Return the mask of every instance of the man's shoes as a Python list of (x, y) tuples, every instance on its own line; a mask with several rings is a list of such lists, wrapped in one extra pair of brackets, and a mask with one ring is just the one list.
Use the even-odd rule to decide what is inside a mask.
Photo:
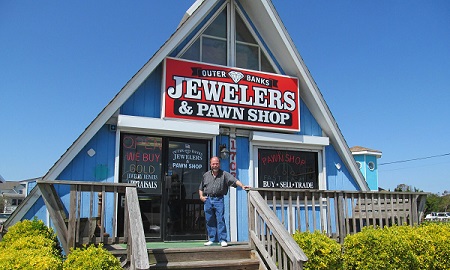
[(209, 241), (205, 243), (204, 242), (204, 246), (210, 246), (214, 243), (211, 241)]
[(227, 247), (228, 245), (226, 241), (222, 241), (221, 244), (222, 247)]

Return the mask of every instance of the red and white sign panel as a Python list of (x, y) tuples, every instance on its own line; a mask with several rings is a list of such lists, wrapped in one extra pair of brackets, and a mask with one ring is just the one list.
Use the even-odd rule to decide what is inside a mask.
[(256, 128), (266, 128), (299, 131), (300, 127), (298, 78), (228, 67), (206, 64), (171, 58), (165, 58), (165, 78), (164, 109), (165, 117), (170, 118), (218, 122), (231, 125), (238, 125)]

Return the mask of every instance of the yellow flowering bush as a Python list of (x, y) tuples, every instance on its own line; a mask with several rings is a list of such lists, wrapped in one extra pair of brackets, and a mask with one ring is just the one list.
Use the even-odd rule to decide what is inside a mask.
[(418, 239), (415, 244), (415, 249), (422, 269), (450, 269), (450, 223), (426, 223), (418, 227), (413, 236)]
[(71, 269), (84, 270), (82, 269), (97, 270), (107, 269), (109, 270), (122, 269), (119, 260), (106, 250), (102, 245), (71, 249), (71, 252), (63, 263), (62, 249), (56, 235), (51, 228), (47, 227), (42, 221), (35, 218), (33, 221), (25, 220), (17, 223), (10, 227), (0, 243), (0, 269), (11, 270), (33, 270), (37, 269), (42, 270), (56, 270)]
[(14, 226), (9, 227), (7, 232), (0, 243), (0, 247), (7, 247), (15, 242), (19, 239), (35, 236), (41, 236), (51, 241), (53, 247), (60, 257), (62, 254), (62, 249), (57, 238), (57, 237), (52, 228), (47, 227), (43, 222), (43, 221), (36, 218), (32, 220), (24, 220), (13, 225)]
[(37, 269), (48, 270), (58, 270), (62, 269), (62, 258), (58, 250), (54, 248), (54, 242), (52, 240), (40, 235), (28, 236), (22, 238), (18, 238), (13, 242), (11, 242), (7, 245), (1, 245), (0, 250), (0, 269), (16, 269), (33, 270)]
[(344, 252), (343, 256), (345, 269), (420, 269), (419, 262), (414, 249), (414, 240), (412, 237), (413, 228), (408, 226), (395, 226), (382, 229), (370, 227), (364, 227), (362, 232), (345, 237), (343, 248)]
[(83, 248), (72, 249), (63, 264), (63, 269), (86, 270), (121, 270), (122, 268), (119, 260), (110, 253), (105, 249), (104, 249), (102, 243), (97, 246), (92, 245), (88, 246), (84, 246)]
[(326, 235), (318, 231), (312, 233), (308, 232), (296, 232), (293, 237), (308, 258), (308, 261), (304, 265), (303, 269), (307, 270), (318, 269), (342, 269), (341, 247), (339, 243), (331, 239)]

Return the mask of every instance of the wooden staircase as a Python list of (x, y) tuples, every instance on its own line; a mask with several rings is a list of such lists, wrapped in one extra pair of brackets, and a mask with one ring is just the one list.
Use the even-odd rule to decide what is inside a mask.
[[(229, 243), (229, 247), (222, 247), (218, 245), (206, 247), (191, 247), (175, 248), (177, 247), (148, 249), (150, 265), (150, 270), (185, 269), (199, 270), (203, 269), (216, 270), (263, 270), (267, 269), (260, 263), (258, 256), (248, 243)], [(115, 256), (123, 259), (125, 250), (121, 251), (117, 249), (113, 250), (109, 249)], [(128, 268), (126, 264), (123, 268)]]

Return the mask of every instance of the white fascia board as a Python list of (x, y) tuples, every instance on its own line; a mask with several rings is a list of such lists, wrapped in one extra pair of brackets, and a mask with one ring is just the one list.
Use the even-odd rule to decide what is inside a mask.
[(179, 24), (178, 27), (179, 27), (191, 16), (204, 1), (205, 0), (197, 0), (186, 12)]
[(381, 158), (381, 156), (382, 156), (380, 152), (364, 151), (359, 151), (357, 152), (352, 152), (353, 155), (372, 155), (378, 157), (376, 158)]
[(219, 124), (208, 122), (181, 120), (164, 119), (133, 116), (123, 115), (119, 115), (117, 126), (120, 131), (150, 134), (154, 134), (162, 136), (171, 136), (197, 138), (212, 138), (218, 135), (220, 131)]
[(320, 147), (321, 148), (325, 146), (329, 145), (329, 138), (327, 137), (312, 136), (300, 135), (289, 134), (273, 133), (253, 131), (251, 137), (251, 141), (254, 145), (263, 144), (269, 144), (279, 146), (279, 145), (288, 146), (293, 146), (295, 145), (300, 146), (304, 146), (304, 145)]

